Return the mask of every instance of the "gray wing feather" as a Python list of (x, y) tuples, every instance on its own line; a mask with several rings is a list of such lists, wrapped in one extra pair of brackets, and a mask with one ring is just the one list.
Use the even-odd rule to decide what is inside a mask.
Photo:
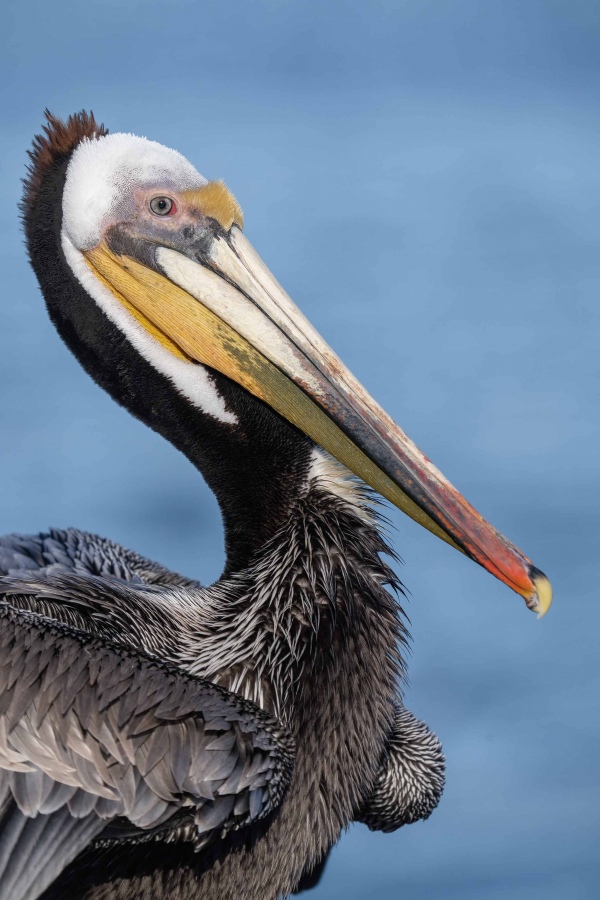
[[(137, 830), (157, 829), (182, 811), (195, 823), (196, 836), (237, 828), (266, 815), (279, 804), (292, 773), (293, 740), (277, 720), (244, 699), (142, 653), (0, 601), (0, 799), (6, 796), (0, 829), (0, 896), (21, 900), (39, 895), (36, 867), (44, 867), (52, 857), (52, 879), (74, 858), (70, 848), (82, 849), (116, 817), (125, 817)], [(71, 838), (61, 842), (68, 821)]]
[(26, 572), (42, 572), (46, 574), (83, 574), (117, 578), (127, 581), (140, 581), (147, 584), (180, 585), (186, 587), (199, 587), (198, 582), (175, 573), (144, 557), (107, 539), (74, 528), (64, 529), (51, 528), (48, 532), (34, 535), (11, 534), (0, 537), (0, 575), (21, 575)]
[(391, 832), (403, 826), (428, 817), (438, 804), (443, 791), (445, 780), (445, 759), (439, 739), (428, 727), (403, 706), (397, 705), (395, 712), (394, 727), (389, 739), (386, 751), (370, 795), (355, 818), (364, 823), (372, 830)]
[(14, 802), (2, 817), (2, 831), (0, 837), (0, 896), (12, 900), (36, 900), (60, 873), (105, 827), (105, 823), (94, 813), (83, 819), (74, 819), (66, 806), (51, 815), (38, 814), (35, 818), (25, 817)]

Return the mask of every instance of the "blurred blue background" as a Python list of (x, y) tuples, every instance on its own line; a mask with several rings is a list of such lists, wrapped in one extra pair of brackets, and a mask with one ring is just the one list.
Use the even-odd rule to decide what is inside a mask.
[(208, 178), (224, 178), (244, 207), (247, 234), (284, 285), (359, 378), (474, 505), (547, 571), (555, 586), (555, 606), (539, 624), (507, 588), (402, 516), (393, 514), (395, 545), (403, 557), (413, 637), (407, 704), (441, 734), (448, 759), (447, 790), (432, 819), (385, 837), (354, 825), (337, 847), (314, 900), (403, 897), (412, 900), (599, 897), (599, 713), (600, 383), (600, 3), (572, 0), (301, 2), (57, 1), (52, 3), (8, 2), (3, 11), (0, 245), (2, 276), (0, 379), (0, 533), (72, 525), (101, 533), (206, 582), (218, 576), (223, 559), (221, 526), (215, 500), (186, 460), (116, 406), (82, 372), (51, 328), (22, 246), (16, 211), (27, 148), (47, 106), (60, 116), (89, 107), (112, 129), (140, 133), (181, 150)]

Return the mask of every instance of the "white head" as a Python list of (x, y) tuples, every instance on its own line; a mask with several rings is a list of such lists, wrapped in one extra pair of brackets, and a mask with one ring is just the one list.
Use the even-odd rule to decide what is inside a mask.
[(133, 189), (138, 187), (168, 189), (176, 192), (199, 188), (208, 182), (185, 157), (176, 151), (148, 139), (125, 133), (115, 133), (96, 138), (84, 139), (76, 148), (69, 163), (63, 197), (63, 227), (74, 246), (81, 250), (88, 250), (97, 245), (109, 221), (128, 217), (134, 210)]
[(63, 198), (63, 217), (61, 239), (64, 254), (74, 274), (86, 291), (147, 361), (170, 380), (179, 392), (204, 412), (228, 424), (235, 424), (237, 419), (226, 407), (204, 366), (174, 357), (121, 303), (108, 288), (95, 277), (86, 263), (84, 254), (99, 244), (107, 227), (115, 222), (128, 219), (136, 214), (136, 192), (154, 190), (180, 192), (199, 188), (207, 184), (207, 180), (178, 152), (148, 139), (125, 133), (114, 133), (82, 140), (74, 150), (67, 169)]

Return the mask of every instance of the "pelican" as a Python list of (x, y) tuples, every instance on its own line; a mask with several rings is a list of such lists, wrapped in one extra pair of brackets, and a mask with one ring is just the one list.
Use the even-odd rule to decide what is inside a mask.
[(533, 564), (479, 515), (366, 392), (287, 296), (244, 235), (241, 208), (222, 181), (207, 181), (181, 154), (144, 138), (108, 131), (84, 111), (63, 122), (48, 113), (44, 134), (35, 138), (21, 207), (28, 251), (53, 323), (84, 369), (120, 404), (166, 438), (198, 468), (218, 499), (225, 529), (226, 564), (220, 580), (207, 588), (100, 537), (69, 528), (31, 536), (10, 535), (0, 542), (0, 898), (17, 900), (37, 898), (275, 900), (314, 883), (331, 846), (353, 819), (386, 832), (431, 814), (444, 784), (444, 759), (437, 737), (402, 705), (401, 689), (407, 634), (398, 602), (399, 582), (380, 554), (390, 554), (373, 501), (379, 495), (507, 584), (538, 614), (545, 614), (552, 600), (549, 582)]

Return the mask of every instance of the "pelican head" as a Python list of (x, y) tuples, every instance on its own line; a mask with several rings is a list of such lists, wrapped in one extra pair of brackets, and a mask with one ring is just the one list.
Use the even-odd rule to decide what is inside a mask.
[[(62, 123), (50, 116), (45, 135), (35, 146), (24, 206), (24, 218), (32, 259), (57, 329), (90, 374), (118, 400), (195, 460), (202, 454), (208, 482), (214, 486), (223, 478), (236, 479), (236, 491), (219, 497), (225, 516), (247, 487), (249, 454), (256, 466), (265, 464), (266, 449), (283, 457), (286, 443), (297, 441), (301, 469), (314, 446), (320, 447), (415, 521), (484, 567), (524, 598), (529, 608), (542, 616), (551, 605), (550, 583), (528, 558), (482, 518), (372, 398), (310, 324), (270, 272), (243, 233), (243, 214), (232, 192), (220, 181), (208, 181), (180, 154), (157, 143), (128, 134), (110, 134), (85, 112)], [(272, 499), (281, 488), (263, 481), (263, 492)], [(243, 541), (244, 524), (231, 539), (232, 546)]]

